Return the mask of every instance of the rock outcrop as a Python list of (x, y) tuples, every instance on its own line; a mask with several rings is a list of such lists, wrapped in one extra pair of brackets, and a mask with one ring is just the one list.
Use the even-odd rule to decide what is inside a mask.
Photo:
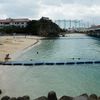
[(53, 91), (52, 91), (48, 93), (48, 100), (57, 100), (57, 97), (55, 92)]
[(40, 97), (33, 100), (48, 100), (47, 97), (43, 96)]
[(92, 94), (90, 95), (88, 100), (97, 100), (98, 98), (96, 94)]
[(58, 100), (73, 100), (73, 97), (67, 96), (63, 96)]
[(31, 33), (31, 35), (34, 34), (32, 35), (36, 35), (48, 37), (55, 37), (59, 36), (59, 35), (62, 30), (58, 25), (53, 22), (53, 21), (46, 17), (42, 17), (41, 19), (36, 21), (37, 20), (30, 21), (27, 26), (26, 29), (27, 27), (27, 31)]
[(36, 99), (34, 100), (100, 100), (100, 96), (99, 98), (96, 94), (91, 94), (89, 97), (87, 94), (83, 94), (79, 96), (73, 97), (69, 96), (65, 95), (67, 96), (62, 96), (62, 97), (58, 99), (55, 92), (54, 91), (50, 91), (52, 92), (49, 92), (47, 97), (43, 96)]
[(2, 100), (9, 100), (11, 98), (9, 96), (5, 96), (0, 99)]

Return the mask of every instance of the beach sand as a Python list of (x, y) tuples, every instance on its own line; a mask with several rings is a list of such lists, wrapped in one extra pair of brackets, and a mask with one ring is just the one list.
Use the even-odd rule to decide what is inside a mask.
[[(26, 36), (28, 37), (22, 36), (16, 36), (15, 38), (12, 36), (0, 36), (0, 61), (4, 61), (6, 59), (4, 59), (6, 55), (7, 54), (8, 54), (12, 55), (24, 50), (28, 48), (29, 47), (33, 46), (39, 42), (39, 40), (38, 42), (39, 37), (31, 36)], [(12, 58), (12, 56), (10, 60), (14, 59)]]

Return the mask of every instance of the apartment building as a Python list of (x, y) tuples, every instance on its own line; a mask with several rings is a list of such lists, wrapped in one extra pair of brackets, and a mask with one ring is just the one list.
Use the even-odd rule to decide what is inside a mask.
[(6, 18), (8, 19), (0, 19), (0, 28), (7, 26), (13, 26), (26, 27), (27, 24), (30, 20), (28, 18), (24, 18), (18, 19)]

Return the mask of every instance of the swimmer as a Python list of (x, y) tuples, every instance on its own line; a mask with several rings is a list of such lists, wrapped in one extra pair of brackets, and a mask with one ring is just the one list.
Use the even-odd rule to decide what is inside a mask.
[(32, 59), (29, 60), (32, 61)]
[(80, 60), (80, 58), (77, 59)]

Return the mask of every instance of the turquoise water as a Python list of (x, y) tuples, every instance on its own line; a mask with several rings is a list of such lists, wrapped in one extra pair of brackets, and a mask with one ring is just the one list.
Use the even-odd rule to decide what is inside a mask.
[(75, 96), (79, 95), (83, 93), (89, 93), (87, 94), (95, 93), (98, 95), (100, 95), (100, 65), (83, 65), (79, 66), (74, 65), (76, 66), (33, 66), (29, 67), (21, 66), (11, 66), (13, 67), (8, 66), (2, 67), (0, 65), (0, 87), (3, 91), (3, 95), (18, 96), (22, 96), (27, 94), (31, 96), (31, 98), (35, 98), (43, 95), (47, 95), (47, 93), (51, 90), (57, 91), (56, 92), (58, 97), (62, 97), (60, 96), (65, 95)]
[[(37, 62), (42, 61), (64, 61), (73, 60), (72, 58), (76, 58), (74, 60), (77, 60), (77, 58), (80, 58), (80, 60), (99, 60), (100, 58), (100, 41), (98, 39), (94, 38), (92, 38), (83, 34), (71, 34), (66, 37), (53, 39), (49, 39), (41, 40), (43, 42), (39, 45), (37, 45), (34, 49), (34, 47), (28, 51), (24, 53), (19, 57), (15, 60), (24, 61), (33, 61)], [(37, 53), (38, 51), (38, 55)]]
[[(89, 93), (87, 94), (95, 93), (100, 96), (100, 65), (98, 64), (85, 64), (83, 65), (71, 65), (55, 66), (57, 65), (51, 66), (25, 66), (0, 66), (0, 87), (3, 91), (3, 95), (18, 96), (22, 96), (28, 94), (31, 98), (35, 98), (44, 95), (46, 96), (49, 91), (52, 90), (56, 91), (58, 97), (60, 97), (63, 95), (75, 96), (79, 95), (83, 93)], [(90, 37), (80, 34), (72, 34), (67, 37), (66, 37), (58, 39), (42, 40), (42, 43), (34, 48), (31, 49), (25, 53), (24, 53), (17, 59), (15, 60), (19, 60), (21, 61), (25, 60), (27, 61), (31, 59), (34, 61), (61, 61), (72, 60), (73, 56), (75, 59), (73, 60), (77, 60), (78, 57), (83, 60), (91, 59), (94, 60), (99, 60), (100, 51), (100, 42), (98, 39)], [(38, 55), (37, 53), (38, 50)]]

